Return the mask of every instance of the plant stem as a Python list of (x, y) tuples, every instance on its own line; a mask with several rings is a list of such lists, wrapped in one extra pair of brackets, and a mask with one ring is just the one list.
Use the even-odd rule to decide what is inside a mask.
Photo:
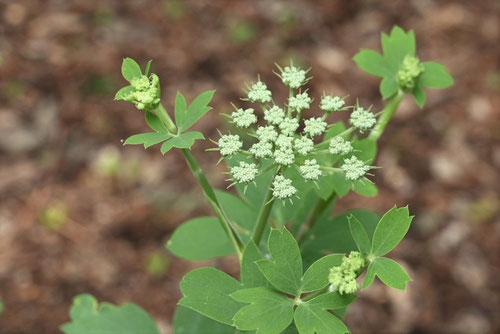
[[(258, 247), (259, 246), (262, 236), (264, 230), (270, 214), (275, 200), (274, 201), (273, 195), (273, 191), (270, 186), (267, 191), (262, 205), (260, 209), (254, 230), (252, 234), (252, 239)], [(275, 171), (273, 175), (273, 179), (279, 169), (279, 166)]]
[[(213, 189), (203, 172), (198, 162), (189, 149), (181, 149), (190, 170), (195, 178), (203, 189), (203, 192), (222, 227), (228, 236), (240, 260), (241, 260), (242, 256), (243, 243), (232, 227), (230, 221), (219, 202)], [(178, 130), (164, 107), (160, 104), (156, 110), (156, 114), (164, 124), (169, 132), (174, 135), (177, 135)]]
[(384, 131), (388, 123), (396, 111), (404, 96), (404, 92), (399, 88), (398, 92), (389, 99), (381, 113), (382, 114), (378, 120), (378, 121), (374, 128), (372, 129), (368, 138), (377, 141), (380, 137)]
[(329, 291), (330, 285), (327, 285), (326, 287), (322, 289), (315, 292), (311, 293), (307, 295), (303, 298), (302, 299), (303, 302), (305, 302), (312, 299)]
[(302, 224), (301, 228), (298, 233), (296, 238), (299, 245), (303, 242), (305, 237), (310, 230), (315, 224), (320, 216), (323, 214), (326, 209), (330, 204), (336, 197), (336, 193), (335, 191), (326, 199), (319, 199), (312, 211), (306, 222)]

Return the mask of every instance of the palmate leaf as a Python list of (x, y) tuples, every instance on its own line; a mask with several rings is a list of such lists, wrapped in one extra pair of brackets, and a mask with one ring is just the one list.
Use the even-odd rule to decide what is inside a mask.
[(235, 279), (223, 272), (215, 268), (209, 267), (203, 267), (191, 271), (185, 275), (180, 284), (181, 291), (184, 297), (179, 301), (179, 305), (192, 309), (212, 319), (232, 326), (234, 314), (244, 305), (231, 297), (231, 294), (241, 289), (242, 285)]
[(154, 145), (162, 142), (172, 137), (173, 136), (167, 133), (151, 132), (146, 133), (138, 134), (132, 136), (125, 140), (124, 145), (137, 145), (139, 144), (144, 145), (145, 148), (148, 148)]
[(128, 303), (117, 306), (106, 303), (98, 304), (97, 300), (92, 296), (87, 294), (83, 294), (74, 298), (70, 312), (71, 322), (65, 324), (61, 326), (61, 330), (67, 334), (81, 334), (96, 333), (119, 334), (135, 334), (139, 333), (150, 334), (159, 334), (158, 328), (152, 318), (141, 308), (134, 304)]
[(441, 64), (434, 62), (425, 62), (421, 64), (423, 64), (424, 68), (424, 72), (419, 76), (418, 84), (424, 87), (434, 88), (438, 89), (445, 88), (449, 87), (453, 85), (454, 81), (450, 74), (447, 71), (445, 66)]
[(367, 49), (363, 49), (354, 56), (354, 60), (358, 66), (366, 72), (379, 77), (384, 77), (392, 74), (383, 56), (379, 53), (375, 51)]
[(407, 282), (412, 280), (410, 276), (406, 272), (397, 262), (389, 258), (383, 257), (376, 257), (370, 264), (363, 284), (363, 288), (367, 287), (374, 281), (375, 275), (378, 276), (383, 283), (390, 287), (401, 290), (406, 290)]
[(294, 318), (295, 324), (300, 334), (340, 334), (349, 333), (348, 329), (342, 321), (337, 316), (327, 311), (330, 310), (340, 309), (347, 306), (355, 300), (356, 296), (351, 294), (341, 295), (336, 292), (332, 292), (330, 293), (324, 294), (312, 299), (306, 303), (300, 304), (295, 311)]
[(294, 308), (294, 300), (279, 292), (265, 287), (254, 288), (238, 290), (231, 295), (237, 301), (250, 304), (240, 309), (234, 316), (234, 326), (241, 330), (256, 330), (256, 334), (278, 334), (285, 330), (293, 320)]
[(390, 252), (395, 247), (396, 247), (406, 234), (414, 217), (409, 215), (408, 207), (399, 208), (394, 207), (386, 213), (385, 213), (378, 223), (374, 233), (372, 242), (371, 255), (376, 256), (382, 256)]
[(173, 137), (169, 140), (163, 143), (161, 147), (161, 154), (165, 154), (173, 148), (185, 149), (190, 148), (194, 145), (195, 140), (201, 139), (205, 139), (202, 133), (197, 131), (191, 131), (189, 132), (185, 132)]
[(383, 56), (387, 64), (391, 70), (391, 74), (395, 74), (399, 70), (399, 65), (403, 60), (406, 55), (415, 55), (416, 47), (416, 43), (414, 31), (410, 29), (406, 34), (403, 29), (397, 26), (394, 26), (391, 31), (389, 35), (382, 33), (381, 42), (382, 42)]
[[(172, 331), (176, 334), (234, 334), (238, 333), (233, 326), (226, 325), (211, 319), (197, 312), (185, 307), (179, 305), (176, 309), (173, 324), (174, 330)], [(248, 332), (244, 333), (248, 334)]]
[(181, 132), (182, 132), (188, 129), (193, 125), (204, 115), (212, 108), (208, 105), (213, 97), (215, 90), (207, 91), (200, 94), (188, 107), (185, 99), (183, 95), (178, 92), (176, 97), (175, 106), (175, 120), (178, 127)]

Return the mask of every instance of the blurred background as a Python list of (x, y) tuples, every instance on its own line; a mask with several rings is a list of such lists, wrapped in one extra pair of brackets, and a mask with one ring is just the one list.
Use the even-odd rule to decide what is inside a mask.
[[(126, 102), (113, 102), (114, 93), (126, 83), (119, 72), (123, 57), (133, 57), (143, 65), (150, 59), (162, 82), (164, 103), (170, 111), (177, 89), (190, 100), (203, 90), (216, 89), (213, 108), (195, 127), (216, 140), (216, 129), (226, 127), (219, 113), (231, 110), (230, 101), (237, 102), (244, 82), (254, 81), (259, 73), (282, 102), (288, 91), (272, 73), (275, 63), (286, 64), (290, 58), (305, 67), (312, 67), (310, 91), (317, 101), (323, 91), (349, 96), (349, 102), (381, 108), (377, 79), (359, 70), (351, 58), (361, 47), (380, 49), (379, 35), (396, 24), (416, 32), (419, 58), (444, 63), (457, 81), (451, 89), (428, 92), (428, 103), (421, 111), (411, 99), (405, 99), (382, 139), (376, 164), (381, 167), (373, 178), (381, 189), (377, 198), (363, 198), (352, 193), (340, 201), (336, 212), (361, 206), (382, 213), (394, 205), (407, 205), (416, 217), (407, 238), (391, 255), (406, 266), (414, 280), (404, 294), (376, 284), (364, 291), (348, 313), (347, 322), (354, 333), (500, 333), (500, 2), (496, 0), (455, 1), (295, 0), (163, 0), (2, 0), (0, 6), (0, 296), (6, 309), (0, 317), (0, 334), (57, 333), (59, 325), (69, 320), (68, 311), (74, 296), (85, 291), (113, 304), (131, 300), (145, 308), (159, 323), (164, 333), (171, 333), (170, 324), (179, 294), (178, 284), (181, 276), (196, 265), (173, 257), (163, 247), (174, 228), (188, 218), (211, 213), (178, 151), (163, 157), (157, 148), (123, 147), (120, 140), (147, 129), (142, 113)], [(193, 150), (215, 186), (225, 187), (224, 166), (215, 167), (217, 152), (204, 153), (211, 143), (198, 141)], [(238, 274), (235, 258), (216, 260), (216, 264), (233, 274)]]

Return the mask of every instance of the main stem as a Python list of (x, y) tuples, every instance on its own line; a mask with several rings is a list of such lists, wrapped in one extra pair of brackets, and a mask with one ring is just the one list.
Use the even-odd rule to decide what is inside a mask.
[(317, 221), (319, 217), (323, 214), (326, 209), (336, 197), (336, 193), (335, 191), (326, 199), (320, 199), (316, 204), (306, 222), (306, 223), (302, 224), (301, 228), (298, 233), (296, 238), (299, 245), (303, 242), (305, 237), (307, 234)]
[[(242, 256), (243, 243), (232, 227), (230, 221), (219, 202), (213, 189), (203, 172), (198, 162), (189, 149), (181, 149), (182, 152), (185, 158), (189, 168), (195, 178), (203, 189), (203, 192), (209, 203), (209, 204), (224, 230), (228, 236), (240, 260), (241, 260)], [(160, 104), (156, 111), (156, 114), (165, 125), (171, 134), (177, 134), (177, 128), (163, 106)]]
[(397, 93), (391, 97), (387, 103), (382, 111), (377, 123), (373, 129), (372, 129), (368, 138), (377, 141), (383, 133), (387, 125), (393, 116), (402, 100), (404, 96), (404, 93), (400, 88)]
[[(257, 246), (259, 246), (262, 236), (274, 203), (273, 191), (270, 186), (267, 191), (265, 196), (264, 201), (260, 209), (254, 230), (252, 234), (252, 239)], [(278, 172), (279, 168), (277, 168), (273, 175), (273, 179), (277, 172)]]

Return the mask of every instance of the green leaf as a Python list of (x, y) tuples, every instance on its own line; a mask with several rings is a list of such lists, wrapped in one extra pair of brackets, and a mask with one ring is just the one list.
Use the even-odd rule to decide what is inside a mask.
[(173, 333), (178, 334), (235, 334), (235, 328), (221, 323), (211, 319), (203, 315), (188, 308), (179, 305), (176, 309), (173, 323)]
[(129, 82), (135, 78), (139, 78), (143, 75), (142, 74), (140, 67), (133, 59), (129, 58), (125, 58), (123, 61), (121, 69), (122, 74), (125, 79)]
[(441, 64), (434, 62), (423, 62), (422, 64), (424, 67), (424, 72), (420, 76), (418, 82), (421, 85), (425, 87), (440, 89), (449, 87), (453, 85), (454, 81), (451, 75), (447, 71), (445, 66)]
[(424, 104), (425, 106), (426, 99), (426, 95), (420, 83), (416, 85), (412, 92), (412, 95), (415, 101), (420, 108), (423, 108)]
[(259, 268), (269, 282), (276, 288), (287, 293), (295, 296), (299, 293), (302, 284), (301, 280), (302, 274), (302, 262), (300, 250), (294, 237), (285, 227), (281, 230), (272, 229), (270, 234), (268, 243), (270, 252), (273, 260), (261, 260), (257, 262)]
[(213, 217), (199, 217), (185, 222), (176, 229), (167, 243), (166, 246), (172, 253), (179, 257), (193, 261), (205, 260), (229, 255), (235, 253), (230, 241), (217, 219)]
[(389, 36), (382, 32), (382, 46), (384, 57), (388, 65), (391, 69), (391, 73), (396, 74), (400, 64), (403, 60), (406, 55), (415, 55), (415, 50), (416, 46), (415, 35), (412, 29), (405, 34), (404, 30), (397, 26), (394, 26)]
[(218, 200), (232, 224), (237, 233), (239, 234), (243, 242), (246, 243), (251, 239), (251, 234), (253, 230), (253, 227), (257, 218), (257, 211), (253, 209), (246, 203), (238, 197), (226, 191), (219, 190), (215, 190), (216, 196)]
[[(354, 151), (353, 155), (354, 155), (359, 159), (363, 161), (368, 164), (371, 164), (375, 160), (377, 152), (377, 141), (369, 138), (365, 138), (365, 139), (354, 141), (352, 144)], [(350, 157), (351, 155), (347, 156)]]
[(135, 334), (139, 333), (150, 334), (160, 334), (153, 319), (141, 308), (134, 304), (126, 303), (119, 306), (103, 303), (99, 306), (95, 298), (87, 294), (83, 294), (74, 298), (70, 312), (71, 322), (62, 325), (60, 328), (65, 334), (84, 334), (95, 333), (118, 334)]
[(214, 90), (208, 91), (202, 93), (192, 102), (187, 111), (186, 117), (180, 128), (181, 131), (184, 131), (188, 129), (200, 119), (204, 115), (210, 110), (212, 109), (208, 104), (211, 100), (215, 92)]
[(341, 295), (336, 292), (324, 294), (312, 299), (306, 303), (300, 304), (297, 308), (294, 315), (294, 320), (297, 328), (300, 334), (340, 334), (349, 333), (349, 329), (345, 325), (338, 317), (327, 311), (345, 307), (351, 303), (356, 299), (356, 296), (351, 294)]
[(191, 271), (185, 275), (180, 284), (181, 291), (184, 297), (179, 301), (179, 305), (187, 307), (217, 321), (230, 325), (233, 323), (233, 318), (236, 313), (244, 304), (240, 303), (233, 299), (230, 295), (242, 288), (241, 284), (232, 277), (217, 269), (209, 267), (203, 267)]
[(301, 291), (302, 293), (316, 291), (321, 289), (328, 285), (328, 276), (331, 268), (335, 266), (339, 266), (342, 262), (343, 257), (344, 259), (344, 254), (332, 254), (323, 257), (312, 264), (306, 271), (302, 278), (302, 286)]
[(166, 140), (172, 137), (170, 134), (165, 133), (151, 132), (147, 132), (149, 133), (145, 133), (134, 135), (128, 138), (124, 143), (124, 145), (132, 145), (143, 144), (145, 148), (147, 148), (154, 145)]
[[(383, 283), (390, 287), (401, 290), (406, 290), (407, 282), (412, 280), (406, 272), (398, 263), (393, 260), (389, 258), (383, 257), (376, 257), (368, 268), (373, 267), (372, 271), (378, 276)], [(366, 286), (366, 278), (364, 284)], [(373, 275), (372, 273), (369, 274)]]
[(384, 77), (380, 84), (380, 92), (384, 100), (385, 99), (386, 99), (397, 93), (398, 89), (398, 84), (397, 80), (393, 77), (389, 77)]
[(371, 262), (370, 265), (368, 267), (363, 284), (363, 289), (366, 288), (373, 283), (375, 276), (375, 267), (374, 267)]
[(148, 76), (150, 71), (152, 60), (149, 60), (146, 65), (144, 75), (147, 76)]
[(245, 306), (238, 311), (234, 317), (234, 326), (241, 330), (257, 330), (257, 334), (278, 334), (285, 330), (293, 320), (294, 306), (294, 301), (283, 294), (269, 288), (263, 287), (245, 289), (237, 291), (231, 295), (237, 301), (246, 303), (250, 303), (250, 305)]
[(316, 223), (304, 240), (301, 248), (304, 262), (311, 263), (323, 256), (330, 253), (347, 253), (358, 250), (357, 246), (351, 235), (347, 217), (352, 214), (359, 220), (365, 229), (370, 239), (373, 234), (380, 216), (372, 211), (358, 209), (345, 212), (335, 217), (326, 217)]
[[(323, 141), (327, 142), (328, 140), (342, 133), (346, 130), (345, 125), (342, 121), (339, 121), (329, 126), (329, 128), (327, 132), (325, 133)], [(346, 138), (346, 136), (342, 136), (345, 138)]]
[(165, 154), (173, 148), (185, 149), (190, 148), (194, 145), (195, 140), (200, 139), (204, 139), (203, 133), (195, 131), (191, 131), (189, 132), (182, 133), (179, 135), (175, 136), (171, 139), (167, 141), (161, 146), (161, 150), (162, 154)]
[(181, 127), (182, 125), (185, 121), (187, 114), (187, 103), (185, 97), (178, 91), (176, 96), (175, 103), (175, 121), (178, 127)]
[(413, 216), (409, 216), (409, 212), (408, 207), (399, 208), (394, 207), (386, 213), (384, 215), (378, 223), (373, 236), (371, 254), (377, 256), (382, 256), (390, 252), (402, 239), (406, 234), (410, 226)]
[(371, 245), (370, 240), (363, 226), (355, 216), (349, 214), (348, 218), (350, 231), (353, 238), (360, 252), (366, 254), (370, 253)]
[(150, 128), (157, 132), (164, 133), (168, 133), (167, 129), (165, 127), (158, 117), (153, 113), (149, 111), (145, 111), (145, 119)]
[(130, 93), (135, 91), (133, 87), (131, 86), (124, 86), (126, 87), (122, 87), (115, 95), (114, 100), (125, 100), (126, 98)]
[(360, 68), (366, 72), (373, 75), (380, 77), (384, 77), (391, 74), (382, 55), (375, 51), (367, 49), (363, 49), (356, 54), (353, 59)]
[(363, 178), (357, 180), (352, 183), (352, 188), (357, 194), (368, 197), (375, 197), (378, 193), (378, 189), (374, 183), (368, 179), (367, 178)]
[(243, 252), (241, 264), (241, 281), (245, 288), (259, 287), (268, 285), (268, 282), (259, 269), (256, 262), (263, 259), (263, 258), (258, 248), (252, 240), (249, 241)]

